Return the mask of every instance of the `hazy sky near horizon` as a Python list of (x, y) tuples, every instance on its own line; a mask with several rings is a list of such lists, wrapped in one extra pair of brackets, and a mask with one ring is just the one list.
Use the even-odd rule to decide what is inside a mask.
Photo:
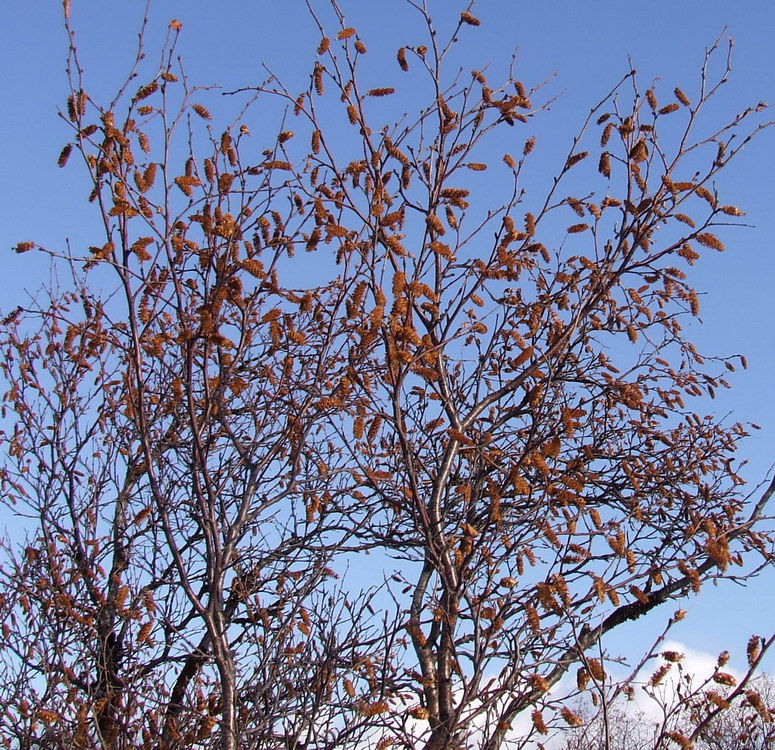
[[(529, 84), (551, 78), (545, 90), (559, 98), (532, 127), (545, 158), (561, 158), (586, 114), (629, 69), (628, 56), (644, 87), (658, 78), (666, 96), (676, 86), (696, 96), (704, 51), (722, 34), (735, 39), (732, 76), (714, 105), (719, 118), (731, 116), (760, 101), (775, 102), (775, 56), (771, 39), (775, 24), (775, 1), (747, 0), (736, 3), (713, 0), (653, 0), (649, 4), (561, 0), (479, 0), (473, 11), (483, 22), (461, 40), (461, 65), (504, 73), (514, 51), (519, 77)], [(0, 312), (7, 312), (48, 279), (48, 263), (30, 253), (17, 257), (9, 249), (21, 240), (33, 240), (49, 248), (86, 247), (98, 217), (86, 205), (84, 187), (76, 164), (57, 170), (56, 159), (70, 132), (56, 111), (64, 106), (68, 91), (65, 69), (67, 46), (60, 3), (43, 0), (5, 0), (4, 44), (0, 50), (0, 93), (5, 104), (0, 124), (0, 157), (4, 170), (0, 193), (4, 208), (0, 231), (4, 273), (0, 274)], [(740, 449), (740, 458), (751, 461), (742, 474), (753, 484), (763, 480), (775, 458), (775, 401), (772, 397), (775, 344), (770, 312), (775, 264), (775, 132), (773, 128), (756, 139), (718, 181), (723, 200), (745, 209), (747, 226), (723, 232), (727, 252), (705, 256), (694, 277), (701, 292), (704, 326), (691, 329), (701, 351), (716, 354), (745, 353), (751, 367), (731, 378), (734, 387), (708, 406), (717, 414), (762, 425)], [(154, 0), (146, 39), (150, 60), (173, 17), (183, 22), (179, 49), (192, 85), (220, 84), (226, 89), (258, 84), (267, 76), (263, 63), (296, 90), (304, 88), (319, 36), (302, 0), (220, 0)], [(774, 576), (743, 589), (730, 584), (707, 588), (700, 597), (687, 601), (689, 616), (672, 637), (711, 653), (729, 647), (741, 661), (747, 636), (775, 629)], [(71, 0), (72, 14), (86, 72), (86, 91), (103, 102), (121, 82), (131, 63), (145, 0)], [(401, 73), (394, 61), (397, 46), (422, 42), (420, 27), (408, 11), (394, 12), (400, 0), (341, 0), (341, 6), (368, 46), (376, 76), (384, 72), (386, 86)], [(430, 0), (443, 28), (463, 7), (452, 0)], [(629, 639), (656, 631), (669, 613), (663, 613), (623, 635)], [(328, 21), (327, 0), (310, 0)]]

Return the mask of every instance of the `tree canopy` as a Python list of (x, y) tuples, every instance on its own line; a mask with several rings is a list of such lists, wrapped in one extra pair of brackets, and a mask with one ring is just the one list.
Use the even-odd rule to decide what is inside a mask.
[[(183, 24), (173, 20), (162, 54), (147, 55), (141, 33), (136, 62), (115, 97), (100, 102), (86, 90), (66, 1), (71, 91), (62, 114), (73, 131), (58, 164), (77, 159), (90, 178), (87, 196), (103, 228), (90, 247), (45, 248), (24, 240), (15, 250), (48, 253), (65, 281), (5, 315), (0, 336), (4, 355), (3, 503), (29, 520), (28, 539), (6, 541), (0, 574), (1, 741), (8, 747), (127, 748), (506, 748), (542, 743), (555, 728), (583, 724), (572, 703), (582, 691), (608, 706), (629, 684), (611, 676), (602, 638), (661, 606), (677, 621), (676, 603), (710, 579), (744, 579), (771, 562), (772, 537), (763, 511), (773, 489), (751, 496), (738, 475), (736, 452), (749, 427), (702, 414), (700, 407), (746, 359), (701, 354), (685, 332), (701, 306), (691, 275), (706, 254), (723, 251), (728, 226), (744, 213), (719, 192), (723, 169), (768, 122), (759, 103), (725, 120), (710, 105), (730, 75), (726, 40), (711, 46), (694, 90), (642, 84), (631, 70), (583, 115), (576, 139), (558, 147), (558, 171), (541, 194), (532, 190), (528, 172), (547, 95), (512, 69), (504, 81), (450, 66), (451, 51), (477, 34), (473, 3), (456, 14), (448, 37), (438, 33), (424, 2), (395, 2), (397, 13), (420, 14), (427, 37), (378, 62), (385, 84), (374, 88), (368, 44), (333, 1), (333, 23), (309, 8), (321, 36), (305, 90), (291, 91), (277, 74), (225, 96), (241, 108), (234, 122), (219, 122), (220, 93), (198, 88), (188, 80), (175, 52)], [(695, 695), (695, 725), (664, 739), (686, 748), (724, 698), (715, 688), (743, 689), (720, 677), (714, 690)], [(755, 636), (748, 651), (751, 676), (773, 639)]]

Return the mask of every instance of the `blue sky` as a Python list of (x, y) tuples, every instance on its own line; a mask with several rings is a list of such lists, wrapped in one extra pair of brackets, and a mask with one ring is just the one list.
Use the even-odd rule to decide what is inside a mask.
[[(678, 85), (690, 94), (696, 90), (704, 50), (725, 30), (735, 41), (732, 77), (715, 106), (728, 117), (761, 100), (775, 102), (775, 56), (770, 38), (775, 27), (775, 4), (770, 0), (653, 0), (649, 3), (497, 0), (480, 0), (474, 10), (483, 25), (467, 30), (457, 59), (465, 69), (489, 67), (496, 79), (516, 51), (518, 76), (529, 84), (554, 76), (546, 90), (560, 97), (532, 128), (546, 164), (564, 157), (573, 134), (590, 109), (628, 69), (628, 54), (644, 86), (659, 77), (668, 92)], [(0, 124), (0, 156), (4, 171), (0, 194), (4, 208), (0, 236), (4, 254), (0, 309), (7, 311), (48, 278), (48, 263), (30, 254), (15, 256), (8, 248), (28, 238), (52, 248), (90, 244), (89, 230), (96, 218), (86, 208), (84, 187), (75, 165), (59, 171), (55, 161), (68, 136), (67, 126), (56, 117), (68, 94), (65, 72), (66, 41), (59, 3), (48, 0), (6, 0), (4, 7), (4, 44), (0, 50), (0, 92), (5, 105)], [(751, 226), (725, 232), (726, 253), (707, 255), (694, 280), (703, 297), (703, 325), (691, 331), (701, 350), (716, 354), (745, 353), (750, 369), (733, 377), (734, 390), (722, 393), (707, 409), (762, 426), (740, 451), (751, 462), (743, 474), (753, 483), (763, 479), (774, 459), (775, 408), (770, 389), (775, 368), (775, 338), (769, 312), (775, 265), (772, 242), (775, 235), (775, 130), (763, 134), (721, 177), (719, 185), (725, 201), (742, 207)], [(266, 77), (263, 62), (294, 90), (303, 88), (319, 37), (302, 0), (220, 0), (155, 0), (152, 10), (147, 50), (154, 51), (173, 17), (184, 23), (179, 49), (192, 82), (234, 88), (258, 83)], [(113, 91), (130, 64), (145, 0), (72, 0), (72, 12), (86, 71), (86, 90), (100, 101)], [(765, 633), (775, 620), (771, 577), (743, 590), (733, 586), (709, 587), (696, 602), (689, 602), (690, 617), (674, 636), (703, 650), (741, 649), (751, 632)], [(342, 7), (369, 47), (369, 60), (382, 62), (367, 71), (377, 85), (388, 85), (400, 74), (394, 60), (397, 46), (421, 41), (420, 29), (409, 12), (394, 13), (399, 0), (342, 0)], [(430, 0), (442, 26), (460, 10), (453, 0)], [(636, 628), (635, 639), (659, 628), (663, 616)], [(326, 0), (311, 0), (329, 21)]]

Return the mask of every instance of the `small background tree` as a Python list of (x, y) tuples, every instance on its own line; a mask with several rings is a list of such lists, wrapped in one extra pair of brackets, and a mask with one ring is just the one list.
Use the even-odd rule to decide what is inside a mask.
[[(743, 680), (744, 685), (723, 697), (719, 694), (719, 684), (725, 689), (736, 684), (736, 677), (726, 670), (729, 653), (721, 653), (712, 674), (703, 679), (681, 667), (683, 654), (666, 650), (661, 664), (645, 683), (640, 685), (640, 695), (634, 690), (604, 708), (580, 707), (578, 712), (585, 716), (585, 725), (565, 733), (561, 746), (565, 750), (640, 750), (691, 745), (699, 750), (765, 750), (773, 745), (773, 688), (771, 675), (763, 675), (751, 680)], [(759, 642), (753, 639), (749, 647), (756, 649)]]

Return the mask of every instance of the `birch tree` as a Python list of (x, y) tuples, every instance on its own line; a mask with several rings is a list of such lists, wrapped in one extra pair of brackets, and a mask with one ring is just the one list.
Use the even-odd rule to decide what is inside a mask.
[[(742, 486), (736, 452), (749, 427), (703, 415), (707, 401), (745, 359), (699, 353), (684, 330), (701, 309), (691, 276), (706, 254), (720, 252), (741, 210), (720, 193), (723, 169), (769, 121), (758, 103), (725, 121), (707, 109), (730, 76), (726, 40), (712, 45), (693, 88), (643, 85), (631, 70), (583, 114), (573, 142), (544, 144), (535, 139), (550, 96), (511, 69), (504, 81), (451, 67), (454, 45), (477, 44), (473, 2), (455, 15), (448, 37), (437, 31), (425, 3), (395, 0), (395, 13), (421, 20), (426, 36), (378, 62), (336, 2), (309, 12), (321, 35), (304, 91), (286, 89), (279, 75), (226, 95), (194, 87), (178, 61), (176, 46), (185, 29), (173, 20), (162, 53), (148, 54), (142, 33), (136, 60), (115, 98), (100, 102), (88, 92), (66, 1), (71, 91), (61, 114), (72, 132), (59, 160), (87, 171), (90, 203), (100, 227), (90, 247), (53, 248), (22, 240), (15, 250), (49, 254), (62, 282), (10, 311), (3, 320), (3, 503), (25, 519), (26, 539), (6, 539), (2, 567), (2, 668), (0, 736), (6, 747), (155, 748), (497, 748), (534, 746), (558, 727), (580, 723), (571, 706), (578, 690), (606, 699), (623, 687), (609, 676), (604, 636), (657, 609), (671, 613), (706, 581), (750, 576), (770, 562), (772, 541), (764, 510), (773, 486), (751, 494)], [(550, 149), (558, 169), (542, 192), (531, 188), (531, 162), (539, 148)], [(221, 114), (236, 105), (239, 115), (225, 124)]]

